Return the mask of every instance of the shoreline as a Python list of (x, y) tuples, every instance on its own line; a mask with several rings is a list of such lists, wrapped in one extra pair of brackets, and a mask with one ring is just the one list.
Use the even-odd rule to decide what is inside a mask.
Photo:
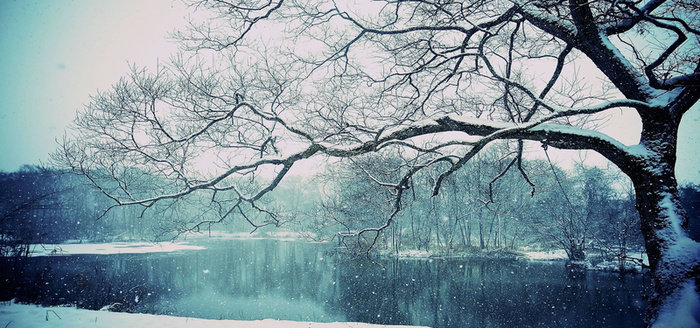
[[(86, 310), (73, 307), (43, 307), (35, 305), (21, 304), (11, 301), (0, 303), (0, 326), (8, 328), (17, 327), (88, 328), (100, 327), (105, 328), (127, 327), (136, 328), (142, 327), (154, 328), (158, 327), (169, 328), (188, 328), (197, 327), (220, 328), (270, 328), (275, 327), (298, 328), (404, 328), (409, 326), (385, 325), (351, 322), (332, 322), (328, 323), (314, 322), (307, 322), (267, 319), (251, 321), (203, 319), (198, 318), (163, 315)], [(410, 326), (416, 328), (422, 328), (417, 326)]]

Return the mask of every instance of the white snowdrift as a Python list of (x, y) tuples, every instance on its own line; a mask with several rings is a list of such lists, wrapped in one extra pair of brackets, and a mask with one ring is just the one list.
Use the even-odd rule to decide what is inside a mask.
[(137, 328), (142, 327), (155, 328), (159, 327), (176, 328), (182, 327), (191, 328), (197, 327), (218, 328), (269, 328), (273, 327), (296, 328), (352, 328), (407, 327), (405, 326), (391, 326), (349, 322), (323, 323), (286, 321), (269, 319), (254, 321), (214, 320), (160, 315), (119, 313), (103, 311), (82, 310), (70, 307), (51, 307), (47, 308), (29, 305), (7, 303), (0, 306), (0, 326), (9, 328), (18, 327), (29, 328), (40, 327), (63, 328), (100, 327), (104, 328), (121, 327)]
[(694, 328), (700, 327), (700, 298), (695, 290), (695, 285), (692, 279), (684, 284), (680, 291), (675, 294), (666, 305), (661, 308), (659, 317), (652, 327), (657, 328), (673, 328), (677, 327)]

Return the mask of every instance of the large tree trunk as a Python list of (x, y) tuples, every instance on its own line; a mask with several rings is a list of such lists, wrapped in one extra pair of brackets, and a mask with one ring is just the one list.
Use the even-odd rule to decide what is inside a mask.
[[(649, 151), (649, 156), (635, 169), (628, 172), (634, 184), (636, 195), (636, 207), (640, 215), (643, 234), (650, 265), (652, 290), (649, 299), (647, 325), (657, 327), (700, 327), (700, 244), (690, 239), (687, 230), (687, 215), (681, 204), (677, 184), (674, 173), (676, 150), (676, 130), (668, 125), (655, 127), (645, 123), (645, 131), (642, 136), (641, 144)], [(680, 321), (684, 318), (695, 322)]]
[[(671, 319), (663, 315), (674, 315), (673, 311), (681, 310), (692, 302), (694, 306), (700, 306), (700, 260), (700, 249), (697, 242), (690, 239), (685, 228), (687, 224), (686, 213), (680, 205), (680, 199), (675, 184), (662, 183), (658, 176), (643, 183), (635, 182), (637, 201), (636, 205), (641, 217), (642, 225), (651, 272), (652, 292), (649, 298), (648, 322), (653, 325), (657, 320), (666, 321)], [(696, 322), (686, 327), (697, 327), (700, 323), (700, 308), (690, 309), (695, 315)]]

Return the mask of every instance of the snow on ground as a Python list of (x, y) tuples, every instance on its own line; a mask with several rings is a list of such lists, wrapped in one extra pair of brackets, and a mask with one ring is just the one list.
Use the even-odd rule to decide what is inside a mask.
[(33, 328), (38, 327), (65, 328), (98, 327), (106, 328), (119, 327), (137, 328), (141, 327), (156, 328), (160, 327), (175, 328), (183, 327), (188, 328), (202, 327), (213, 328), (270, 328), (274, 327), (297, 328), (352, 328), (407, 327), (405, 326), (391, 326), (344, 322), (328, 323), (300, 322), (267, 319), (254, 321), (216, 320), (158, 315), (121, 313), (78, 309), (71, 307), (40, 307), (33, 305), (12, 304), (8, 302), (0, 306), (0, 327), (12, 328), (19, 327)]
[(568, 258), (566, 252), (562, 249), (558, 250), (546, 251), (526, 251), (525, 254), (528, 259), (533, 260), (565, 260)]
[(205, 249), (205, 247), (192, 245), (185, 242), (166, 242), (160, 243), (138, 242), (115, 242), (111, 243), (91, 243), (69, 244), (53, 244), (31, 245), (31, 256), (45, 256), (66, 255), (89, 254), (98, 254), (102, 255), (111, 254), (157, 253), (158, 252), (171, 252), (189, 250), (198, 250)]
[(682, 285), (681, 289), (671, 296), (669, 301), (661, 308), (659, 317), (653, 325), (654, 328), (670, 328), (679, 327), (696, 328), (700, 327), (700, 298), (695, 290), (695, 284), (692, 278)]

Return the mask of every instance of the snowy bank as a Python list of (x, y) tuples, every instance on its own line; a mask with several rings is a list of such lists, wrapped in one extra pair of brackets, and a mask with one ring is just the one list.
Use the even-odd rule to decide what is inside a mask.
[[(122, 242), (100, 243), (86, 243), (36, 244), (30, 245), (30, 256), (79, 255), (93, 254), (96, 255), (129, 254), (156, 253), (206, 249), (206, 247), (193, 245), (186, 241), (178, 242), (161, 242), (157, 243), (147, 242)], [(270, 232), (265, 232), (253, 234), (247, 233), (230, 233), (217, 231), (213, 231), (209, 233), (193, 233), (180, 237), (185, 240), (189, 240), (195, 243), (205, 241), (236, 239), (258, 240), (263, 239), (269, 240), (292, 241), (307, 240), (304, 236), (298, 233), (288, 231)]]
[(162, 327), (174, 328), (183, 327), (191, 328), (196, 327), (219, 328), (269, 328), (274, 327), (297, 328), (352, 328), (407, 327), (405, 326), (391, 326), (344, 322), (328, 323), (300, 322), (276, 320), (269, 319), (254, 321), (215, 320), (159, 315), (120, 313), (113, 312), (84, 310), (70, 307), (50, 307), (46, 308), (33, 305), (6, 303), (0, 306), (0, 327), (12, 328), (17, 327), (25, 327), (29, 328), (40, 327), (62, 328), (99, 327), (107, 328), (118, 327), (128, 327), (132, 328), (145, 327), (151, 328)]
[(202, 250), (206, 247), (191, 245), (185, 242), (167, 242), (159, 243), (137, 242), (115, 242), (111, 243), (91, 243), (69, 244), (53, 244), (31, 245), (31, 256), (79, 255), (80, 254), (96, 254), (100, 255), (119, 254), (136, 254), (147, 253), (170, 252), (189, 250)]
[(526, 258), (530, 260), (551, 261), (560, 260), (564, 260), (568, 259), (566, 252), (562, 249), (558, 250), (544, 251), (525, 251), (524, 253)]
[[(620, 271), (619, 261), (615, 260), (604, 260), (601, 256), (593, 255), (589, 255), (587, 260), (575, 263), (578, 267), (593, 271), (616, 272)], [(524, 258), (528, 260), (541, 261), (567, 261), (568, 257), (565, 251), (560, 249), (561, 250), (541, 251), (524, 251)], [(630, 253), (628, 255), (628, 259), (624, 264), (624, 270), (627, 272), (641, 272), (644, 267), (649, 265), (647, 254), (638, 252)]]

